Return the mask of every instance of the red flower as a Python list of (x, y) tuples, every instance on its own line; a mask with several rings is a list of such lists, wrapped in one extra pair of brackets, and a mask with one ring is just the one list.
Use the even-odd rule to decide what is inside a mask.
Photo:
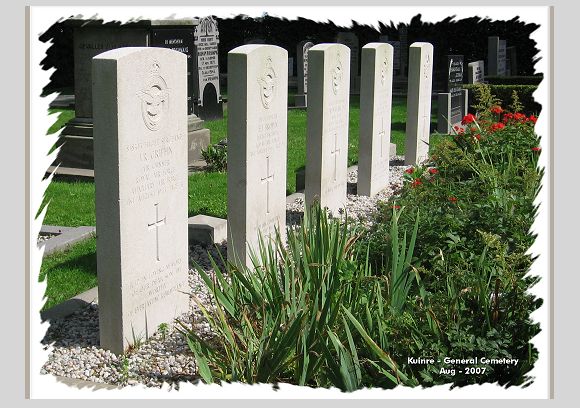
[(474, 135), (475, 139), (477, 139), (479, 141), (481, 140), (481, 136), (480, 134), (476, 134)]
[(522, 113), (515, 113), (513, 116), (516, 121), (525, 121), (527, 119), (525, 115)]
[(414, 168), (412, 167), (410, 167), (406, 169), (405, 172), (405, 173), (410, 174), (412, 174), (414, 172)]
[(541, 151), (541, 147), (533, 147), (530, 149), (534, 152), (539, 152)]
[(434, 174), (433, 175), (438, 173), (438, 169), (434, 168), (429, 168), (429, 170), (428, 170), (430, 174)]
[(505, 124), (500, 122), (499, 123), (495, 123), (490, 126), (490, 131), (493, 132), (494, 132), (501, 129), (505, 128)]
[(471, 132), (476, 132), (477, 131), (477, 127), (472, 127), (470, 128)]
[(411, 184), (412, 187), (417, 187), (421, 185), (422, 185), (422, 181), (418, 178), (416, 178), (416, 180), (415, 178)]
[(534, 125), (537, 121), (537, 117), (534, 115), (530, 115), (528, 119), (530, 121), (534, 123)]
[(402, 207), (399, 205), (393, 205), (392, 208), (395, 209), (399, 209)]
[(493, 106), (490, 110), (492, 113), (500, 115), (498, 114), (500, 114), (504, 111), (503, 110), (500, 106)]
[(471, 123), (475, 122), (476, 118), (473, 114), (468, 114), (462, 119), (461, 124), (464, 125), (470, 123)]
[(451, 203), (455, 203), (457, 202), (457, 198), (455, 196), (451, 196), (450, 195), (449, 200)]

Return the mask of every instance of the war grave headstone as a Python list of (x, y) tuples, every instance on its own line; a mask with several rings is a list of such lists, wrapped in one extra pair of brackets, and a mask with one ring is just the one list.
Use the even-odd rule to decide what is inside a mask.
[(506, 76), (506, 40), (500, 40), (500, 37), (496, 36), (489, 36), (488, 39), (488, 62), (488, 76)]
[(308, 111), (305, 183), (305, 205), (310, 206), (317, 200), (323, 208), (327, 208), (335, 214), (346, 205), (347, 195), (348, 124), (349, 118), (350, 50), (345, 44), (318, 44), (309, 49), (309, 64)]
[(428, 158), (430, 132), (431, 110), (432, 74), (433, 70), (433, 44), (422, 42), (415, 42), (409, 48), (409, 66), (407, 100), (407, 115), (406, 130), (405, 153), (405, 165), (412, 165), (419, 164)]
[(484, 63), (483, 59), (478, 61), (472, 62), (468, 64), (468, 84), (473, 84), (477, 83), (484, 82)]
[(196, 105), (196, 115), (206, 120), (214, 120), (223, 118), (223, 104), (220, 91), (219, 76), (218, 45), (219, 47), (219, 33), (217, 21), (210, 16), (201, 19), (195, 28), (194, 33), (195, 54), (197, 55), (194, 72), (197, 72), (197, 80), (194, 85), (194, 93), (197, 98)]
[(95, 177), (100, 346), (118, 354), (124, 352), (129, 345), (154, 333), (159, 324), (171, 321), (189, 309), (188, 283), (187, 178), (187, 59), (184, 54), (169, 49), (148, 47), (132, 47), (107, 51), (93, 58), (93, 106), (95, 141)]
[(241, 265), (251, 266), (250, 252), (257, 251), (260, 235), (266, 240), (273, 236), (277, 228), (284, 236), (286, 221), (287, 104), (288, 81), (287, 68), (288, 55), (286, 50), (278, 46), (253, 44), (238, 47), (228, 52), (228, 164), (227, 180), (228, 196), (228, 259)]
[(75, 76), (75, 118), (68, 122), (61, 134), (60, 142), (62, 146), (54, 165), (61, 164), (61, 172), (73, 174), (76, 169), (94, 169), (93, 140), (93, 130), (91, 60), (94, 56), (107, 50), (125, 47), (150, 46), (174, 49), (188, 55), (188, 74), (187, 90), (188, 96), (189, 160), (189, 165), (201, 158), (201, 149), (209, 145), (209, 130), (203, 128), (203, 121), (194, 115), (195, 101), (193, 85), (198, 74), (193, 66), (193, 29), (198, 23), (198, 19), (162, 20), (139, 20), (127, 23), (104, 23), (100, 20), (69, 19), (66, 24), (73, 27), (74, 72)]
[(454, 126), (460, 125), (463, 117), (467, 114), (467, 107), (466, 98), (467, 90), (463, 89), (464, 65), (463, 55), (448, 55), (447, 62), (447, 92), (438, 94), (438, 123), (437, 128), (439, 133), (443, 133), (447, 134), (451, 133)]
[(390, 149), (392, 90), (393, 66), (393, 48), (390, 44), (382, 43), (369, 43), (362, 48), (361, 82), (359, 154), (357, 193), (359, 195), (372, 196), (384, 189), (389, 184), (389, 162), (391, 154)]
[(339, 32), (336, 38), (336, 42), (346, 45), (350, 50), (350, 93), (356, 95), (360, 94), (360, 81), (359, 68), (360, 64), (359, 55), (359, 40), (355, 33), (349, 32)]
[(301, 42), (297, 46), (297, 93), (295, 96), (295, 106), (300, 107), (307, 107), (308, 78), (308, 52), (311, 47), (314, 46), (313, 42), (306, 40)]

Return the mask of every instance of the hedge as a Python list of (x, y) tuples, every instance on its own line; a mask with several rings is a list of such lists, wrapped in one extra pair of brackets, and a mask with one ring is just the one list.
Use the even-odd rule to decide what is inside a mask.
[(485, 79), (486, 82), (493, 85), (539, 85), (543, 79), (543, 75), (535, 75), (531, 76), (486, 76)]

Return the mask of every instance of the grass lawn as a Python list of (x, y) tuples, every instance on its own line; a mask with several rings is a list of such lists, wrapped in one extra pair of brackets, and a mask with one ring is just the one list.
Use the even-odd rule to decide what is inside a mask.
[[(65, 253), (48, 256), (43, 262), (41, 276), (48, 274), (49, 280), (47, 295), (49, 299), (47, 306), (56, 304), (96, 285), (96, 275), (95, 238), (88, 241), (78, 244)], [(75, 227), (85, 225), (95, 226), (95, 191), (94, 182), (90, 181), (59, 177), (51, 183), (46, 192), (44, 202), (49, 204), (43, 224)], [(225, 218), (227, 214), (227, 177), (225, 173), (206, 173), (200, 172), (189, 175), (188, 190), (188, 216), (202, 214)], [(294, 193), (296, 188), (295, 177), (296, 172), (305, 167), (306, 151), (307, 111), (303, 109), (293, 109), (288, 111), (287, 193)], [(393, 97), (391, 141), (397, 145), (397, 154), (404, 154), (406, 107), (405, 97)], [(349, 121), (349, 165), (356, 164), (358, 157), (358, 143), (360, 110), (358, 96), (351, 97)], [(205, 122), (205, 126), (211, 131), (211, 142), (216, 143), (227, 136), (227, 109), (222, 120)], [(49, 113), (55, 116), (55, 122), (47, 132), (52, 133), (57, 131), (69, 120), (74, 117), (74, 110), (66, 109), (50, 109)], [(440, 140), (442, 136), (433, 135), (431, 140), (434, 145)], [(436, 112), (436, 101), (431, 111)], [(433, 122), (437, 115), (432, 115)]]
[(75, 245), (69, 250), (52, 254), (44, 259), (41, 268), (39, 279), (40, 282), (48, 278), (46, 293), (47, 300), (42, 310), (47, 309), (91, 288), (97, 286), (96, 251), (96, 238), (92, 237)]

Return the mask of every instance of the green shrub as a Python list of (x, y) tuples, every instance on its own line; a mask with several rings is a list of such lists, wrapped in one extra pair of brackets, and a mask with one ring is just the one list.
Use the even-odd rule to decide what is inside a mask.
[(210, 145), (204, 150), (202, 150), (201, 154), (207, 165), (206, 167), (207, 171), (214, 172), (225, 172), (227, 169), (227, 146), (219, 143)]
[[(490, 89), (491, 93), (497, 97), (501, 104), (501, 106), (507, 106), (511, 104), (513, 91), (516, 91), (523, 107), (522, 112), (528, 114), (533, 114), (538, 115), (541, 110), (541, 105), (533, 99), (533, 93), (537, 90), (537, 85), (487, 85)], [(475, 98), (474, 89), (479, 85), (477, 84), (467, 84), (463, 87), (469, 91), (469, 100), (474, 102)]]
[(370, 247), (369, 258), (372, 268), (379, 270), (393, 239), (389, 226), (393, 218), (393, 206), (408, 208), (396, 221), (401, 229), (410, 229), (415, 221), (411, 214), (418, 210), (423, 215), (417, 235), (414, 252), (419, 280), (407, 301), (405, 313), (398, 319), (390, 318), (384, 324), (395, 333), (388, 352), (396, 362), (406, 355), (426, 355), (441, 359), (447, 356), (464, 356), (519, 359), (518, 365), (488, 365), (484, 374), (473, 376), (457, 373), (466, 367), (455, 365), (455, 375), (440, 372), (442, 365), (435, 364), (401, 368), (409, 375), (418, 378), (423, 386), (450, 382), (457, 386), (466, 384), (498, 381), (502, 385), (523, 385), (531, 380), (526, 376), (538, 357), (529, 340), (540, 330), (529, 316), (542, 303), (527, 292), (538, 280), (526, 276), (532, 261), (527, 252), (534, 240), (530, 231), (537, 209), (533, 203), (539, 189), (542, 172), (538, 167), (538, 138), (534, 131), (535, 117), (502, 111), (496, 107), (492, 111), (480, 112), (480, 119), (469, 117), (465, 119), (466, 130), (441, 143), (433, 149), (429, 163), (407, 170), (405, 186), (396, 202), (383, 203), (373, 228), (361, 239), (361, 245)]

